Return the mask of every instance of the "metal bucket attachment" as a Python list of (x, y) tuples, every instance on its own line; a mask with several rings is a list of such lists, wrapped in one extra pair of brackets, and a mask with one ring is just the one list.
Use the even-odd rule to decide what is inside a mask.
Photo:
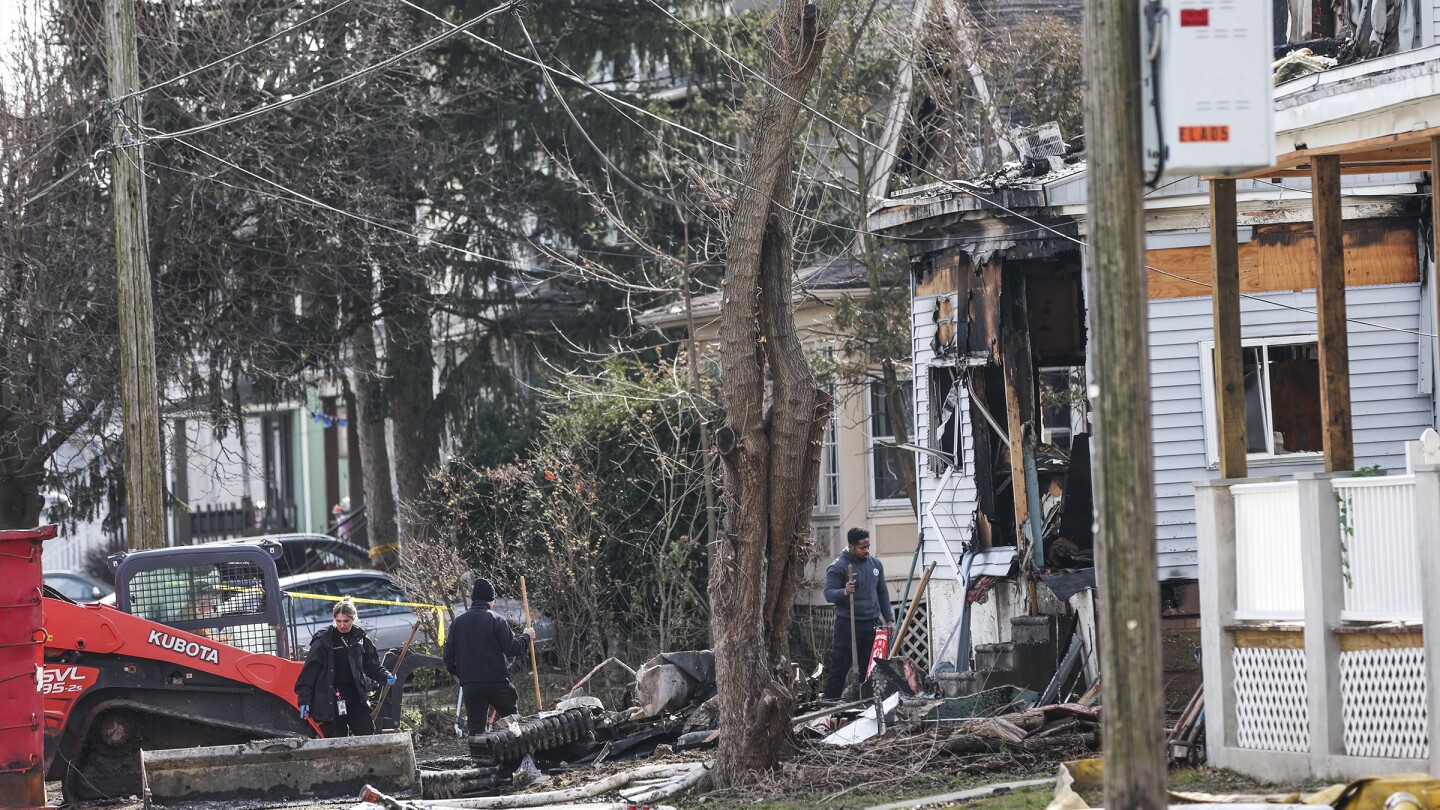
[(142, 752), (147, 806), (179, 806), (187, 803), (217, 800), (283, 800), (352, 797), (369, 783), (389, 792), (408, 792), (416, 788), (416, 762), (410, 732), (323, 739), (289, 738), (258, 740), (240, 744)]

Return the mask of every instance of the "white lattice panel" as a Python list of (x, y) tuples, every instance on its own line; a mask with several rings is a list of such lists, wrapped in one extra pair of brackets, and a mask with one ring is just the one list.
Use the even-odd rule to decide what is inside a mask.
[(1306, 664), (1303, 649), (1236, 648), (1234, 657), (1237, 734), (1237, 747), (1257, 750), (1303, 752), (1309, 751), (1309, 730), (1307, 712)]
[(1342, 652), (1339, 657), (1345, 752), (1351, 756), (1428, 759), (1426, 671), (1424, 648), (1391, 648)]
[(1302, 578), (1298, 486), (1294, 481), (1273, 483), (1235, 485), (1230, 488), (1234, 499), (1236, 533), (1235, 541), (1237, 588), (1236, 619), (1294, 619), (1303, 617), (1304, 599)]
[(1342, 619), (1358, 621), (1420, 620), (1421, 612), (1421, 589), (1414, 501), (1414, 476), (1387, 476), (1376, 478), (1338, 479), (1333, 485), (1340, 499), (1343, 566), (1348, 571)]

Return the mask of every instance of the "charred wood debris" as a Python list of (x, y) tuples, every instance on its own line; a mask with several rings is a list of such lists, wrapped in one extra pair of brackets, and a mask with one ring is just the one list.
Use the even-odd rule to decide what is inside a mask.
[[(709, 650), (660, 654), (639, 668), (625, 693), (625, 709), (611, 709), (584, 689), (591, 678), (610, 663), (631, 669), (613, 658), (586, 676), (551, 711), (495, 724), (488, 732), (468, 737), (469, 756), (420, 762), (420, 796), (394, 797), (371, 790), (362, 798), (392, 810), (443, 810), (448, 807), (532, 807), (619, 797), (619, 806), (655, 803), (703, 783), (707, 753), (718, 741), (713, 655)], [(872, 768), (883, 782), (901, 775), (977, 773), (1040, 769), (1099, 750), (1101, 737), (1101, 684), (1088, 682), (1072, 656), (1061, 658), (1042, 692), (1011, 684), (954, 697), (903, 656), (876, 660), (860, 693), (854, 684), (840, 701), (817, 700), (823, 668), (804, 674), (795, 666), (789, 686), (800, 700), (792, 722), (793, 754), (772, 775), (762, 776), (755, 789), (789, 789), (834, 787), (834, 775), (842, 770), (854, 776)], [(1173, 762), (1190, 764), (1203, 755), (1203, 700), (1197, 692), (1165, 742)], [(851, 779), (843, 781), (849, 791), (864, 784)]]

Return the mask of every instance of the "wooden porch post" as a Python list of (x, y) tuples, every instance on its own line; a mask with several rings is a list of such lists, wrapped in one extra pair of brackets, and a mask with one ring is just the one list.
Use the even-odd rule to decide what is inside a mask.
[(1317, 301), (1322, 422), (1326, 472), (1354, 470), (1345, 293), (1345, 284), (1340, 186), (1340, 157), (1331, 155), (1314, 157), (1312, 165), (1312, 198), (1317, 270)]
[[(1440, 194), (1437, 194), (1437, 179), (1440, 175), (1437, 171), (1440, 167), (1440, 135), (1430, 138), (1430, 172), (1432, 192), (1432, 254), (1437, 270), (1432, 279), (1434, 288), (1431, 294), (1435, 296), (1436, 317), (1432, 323), (1437, 333), (1437, 358), (1440, 358)], [(1432, 380), (1432, 385), (1437, 384)]]
[(1247, 443), (1245, 418), (1239, 282), (1236, 187), (1235, 179), (1210, 180), (1210, 212), (1212, 256), (1212, 301), (1215, 349), (1214, 358), (1215, 407), (1221, 479), (1238, 479), (1247, 477)]

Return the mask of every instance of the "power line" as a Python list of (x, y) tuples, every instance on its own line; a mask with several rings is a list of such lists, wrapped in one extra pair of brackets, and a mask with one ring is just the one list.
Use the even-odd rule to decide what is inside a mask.
[(515, 7), (521, 0), (507, 0), (499, 6), (483, 13), (453, 28), (388, 58), (347, 75), (292, 96), (228, 117), (175, 132), (154, 134), (141, 143), (171, 140), (212, 130), (233, 123), (245, 120), (297, 102), (387, 68), (452, 36), (456, 33)]
[(117, 103), (152, 91), (167, 86), (213, 67), (235, 59), (253, 50), (276, 40), (354, 2), (354, 0), (342, 0), (329, 8), (290, 26), (264, 39), (251, 44), (231, 54), (217, 59), (171, 78), (145, 88), (133, 91), (114, 101)]
[[(576, 84), (606, 99), (611, 103), (623, 106), (675, 128), (700, 138), (716, 146), (733, 152), (738, 151), (738, 147), (715, 139), (676, 121), (672, 120), (606, 92), (594, 84), (576, 74), (555, 68), (536, 60), (514, 52), (469, 30), (462, 32), (468, 37), (511, 58), (536, 67), (547, 73), (552, 73)], [(398, 0), (404, 5), (456, 30), (460, 27), (456, 24), (408, 0)]]
[[(905, 161), (897, 154), (875, 143), (828, 116), (802, 99), (797, 99), (715, 43), (655, 0), (647, 1), (729, 61), (761, 81), (768, 87), (860, 142), (910, 166), (915, 170), (931, 177), (943, 185), (1054, 234), (1083, 248), (1089, 247), (1085, 241), (1005, 206), (966, 187), (967, 183), (945, 178), (921, 166)], [(1379, 329), (1434, 338), (1434, 334), (1377, 324), (1347, 316), (1345, 320)], [(1291, 309), (1318, 317), (1315, 311), (1243, 293), (1242, 297), (1281, 308)], [(1160, 270), (1146, 265), (1146, 269), (1209, 288), (1213, 285)]]

